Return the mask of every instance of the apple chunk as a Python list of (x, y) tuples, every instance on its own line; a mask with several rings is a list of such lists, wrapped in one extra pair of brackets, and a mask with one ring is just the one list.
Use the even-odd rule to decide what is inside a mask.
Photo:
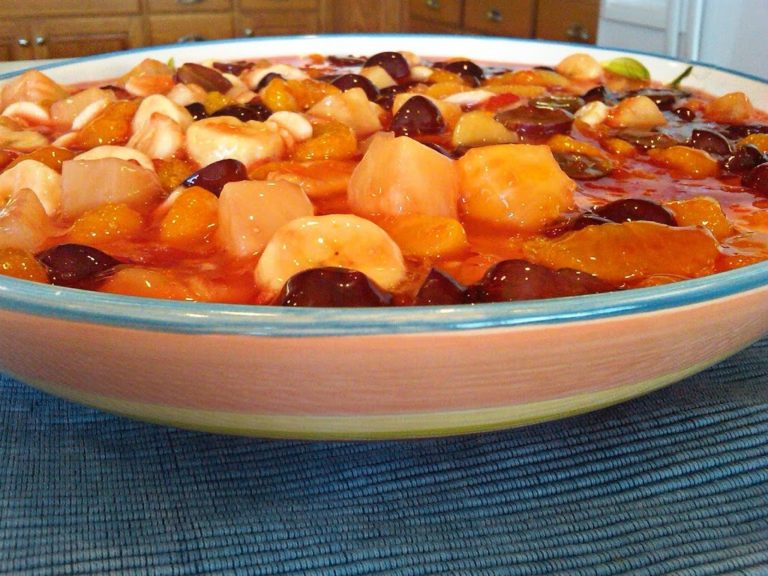
[(573, 193), (576, 185), (561, 169), (547, 145), (503, 144), (470, 149), (457, 163), (461, 187), (461, 206), (464, 217), (472, 220), (518, 230), (532, 232), (540, 230), (573, 205)]
[(348, 202), (352, 211), (363, 216), (395, 216), (409, 214), (423, 214), (456, 218), (459, 193), (459, 183), (455, 162), (442, 154), (408, 137), (395, 137), (388, 132), (375, 136), (365, 155), (352, 174), (348, 187)]

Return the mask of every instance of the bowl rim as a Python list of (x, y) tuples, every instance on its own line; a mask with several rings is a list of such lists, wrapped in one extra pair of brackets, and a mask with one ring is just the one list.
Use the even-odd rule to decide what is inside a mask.
[[(188, 334), (230, 334), (277, 337), (311, 337), (404, 334), (518, 328), (541, 325), (553, 325), (653, 313), (702, 303), (768, 287), (768, 260), (733, 270), (659, 286), (565, 298), (451, 306), (414, 306), (371, 308), (289, 308), (265, 305), (231, 304), (163, 300), (101, 293), (37, 283), (0, 275), (0, 310), (37, 316), (44, 316), (82, 323), (92, 323), (137, 329)], [(454, 41), (458, 39), (480, 42), (561, 46), (602, 53), (635, 54), (674, 64), (695, 66), (738, 76), (768, 87), (766, 80), (750, 74), (713, 65), (634, 50), (523, 38), (504, 38), (475, 35), (390, 33), (372, 34), (350, 33), (211, 40), (193, 44), (195, 48), (223, 44), (299, 42), (320, 42), (337, 38), (351, 39), (404, 40), (411, 38)], [(41, 71), (100, 60), (179, 49), (181, 45), (161, 45), (75, 58), (31, 67)], [(19, 75), (29, 67), (0, 74), (0, 82)]]
[(448, 306), (412, 306), (369, 308), (294, 308), (264, 305), (232, 304), (166, 300), (109, 294), (38, 283), (0, 275), (0, 310), (85, 323), (185, 334), (232, 334), (275, 337), (310, 337), (409, 334), (519, 328), (542, 325), (550, 326), (662, 312), (670, 309), (687, 307), (760, 289), (768, 290), (768, 260), (737, 269), (658, 286), (563, 298)]

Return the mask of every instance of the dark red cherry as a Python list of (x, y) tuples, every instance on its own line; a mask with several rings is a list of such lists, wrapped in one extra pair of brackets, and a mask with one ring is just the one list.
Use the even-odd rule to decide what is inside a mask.
[(36, 258), (46, 266), (51, 284), (66, 286), (77, 286), (86, 281), (104, 274), (120, 264), (120, 262), (108, 254), (89, 246), (71, 243), (56, 246), (39, 253)]
[(215, 162), (204, 167), (192, 174), (182, 183), (184, 187), (198, 186), (202, 187), (218, 196), (225, 185), (230, 182), (242, 181), (248, 179), (247, 169), (243, 163), (235, 159), (224, 159)]
[(276, 300), (275, 304), (283, 306), (300, 307), (377, 307), (390, 305), (392, 301), (392, 295), (380, 288), (362, 272), (345, 268), (333, 267), (323, 267), (305, 270), (294, 275), (288, 280)]
[(390, 129), (398, 136), (413, 136), (441, 133), (445, 128), (445, 122), (436, 104), (429, 99), (421, 95), (416, 95), (409, 98), (398, 110), (391, 122)]
[(380, 66), (385, 69), (390, 76), (398, 83), (408, 79), (410, 76), (410, 66), (402, 54), (398, 52), (385, 51), (376, 54), (367, 59), (363, 66), (366, 67)]

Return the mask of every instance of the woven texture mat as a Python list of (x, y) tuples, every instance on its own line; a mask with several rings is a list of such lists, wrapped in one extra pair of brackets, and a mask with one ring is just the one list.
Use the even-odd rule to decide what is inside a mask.
[(363, 443), (265, 441), (176, 430), (115, 417), (47, 396), (0, 375), (0, 574), (307, 574), (311, 575), (420, 574), (589, 575), (768, 574), (768, 339), (763, 341), (699, 375), (643, 398), (590, 414), (509, 431), (431, 440)]

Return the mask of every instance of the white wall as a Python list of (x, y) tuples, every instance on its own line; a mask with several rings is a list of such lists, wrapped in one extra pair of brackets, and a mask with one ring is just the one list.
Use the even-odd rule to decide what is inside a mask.
[(696, 60), (738, 70), (768, 79), (768, 0), (601, 0), (601, 11), (597, 41), (599, 45), (659, 53), (687, 60)]

